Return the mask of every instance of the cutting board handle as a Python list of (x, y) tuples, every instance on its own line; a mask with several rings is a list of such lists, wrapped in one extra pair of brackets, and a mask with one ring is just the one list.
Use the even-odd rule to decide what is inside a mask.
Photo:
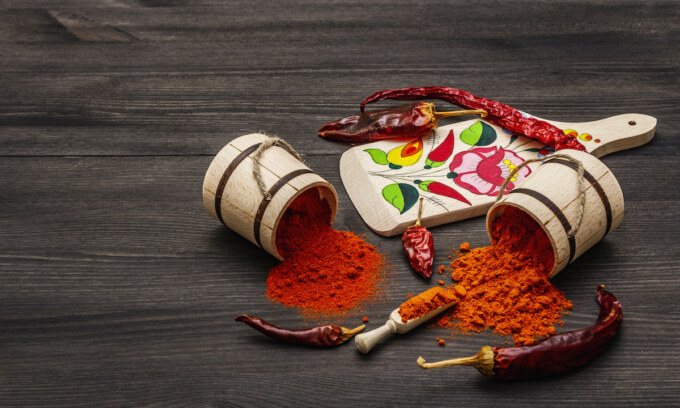
[(572, 129), (585, 129), (595, 137), (602, 139), (597, 143), (583, 143), (589, 153), (598, 158), (611, 153), (636, 147), (648, 143), (653, 138), (655, 131), (657, 122), (656, 118), (648, 115), (635, 113), (628, 113), (589, 122), (561, 122), (549, 120), (549, 122), (563, 130)]

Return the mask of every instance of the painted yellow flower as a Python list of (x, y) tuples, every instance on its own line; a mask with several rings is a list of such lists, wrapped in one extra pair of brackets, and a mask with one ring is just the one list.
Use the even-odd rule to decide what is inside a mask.
[(421, 137), (415, 140), (393, 149), (388, 152), (387, 157), (391, 167), (400, 167), (411, 166), (419, 161), (423, 152), (423, 143)]

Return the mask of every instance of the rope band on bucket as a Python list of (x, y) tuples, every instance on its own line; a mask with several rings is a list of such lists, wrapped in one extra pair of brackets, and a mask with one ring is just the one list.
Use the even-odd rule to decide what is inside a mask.
[(253, 175), (266, 201), (271, 201), (272, 195), (267, 190), (261, 174), (260, 163), (259, 159), (263, 152), (270, 147), (274, 146), (278, 146), (288, 151), (292, 155), (302, 162), (303, 161), (300, 155), (294, 150), (290, 144), (279, 138), (275, 137), (270, 137), (259, 145), (252, 156), (253, 162)]
[(576, 164), (580, 200), (581, 204), (578, 210), (578, 216), (576, 224), (567, 231), (568, 238), (573, 238), (580, 228), (583, 220), (586, 198), (586, 187), (584, 179), (585, 170), (582, 162), (574, 157), (564, 154), (558, 153), (554, 153), (545, 157), (529, 159), (525, 161), (511, 171), (504, 181), (496, 198), (496, 203), (501, 199), (508, 184), (513, 177), (525, 166), (531, 163), (539, 162), (544, 162), (555, 159), (562, 159), (570, 162)]

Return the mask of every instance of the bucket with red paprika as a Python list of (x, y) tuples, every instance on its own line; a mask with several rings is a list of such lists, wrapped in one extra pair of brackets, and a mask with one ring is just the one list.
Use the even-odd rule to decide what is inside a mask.
[(333, 186), (306, 166), (294, 149), (283, 140), (258, 133), (254, 133), (236, 138), (227, 144), (214, 158), (205, 175), (203, 186), (203, 199), (205, 208), (211, 216), (282, 261), (284, 257), (276, 242), (278, 228), (284, 213), (297, 198), (306, 193), (306, 197), (312, 195), (325, 202), (328, 213), (323, 215), (331, 226), (336, 215), (338, 203), (337, 193)]
[[(528, 214), (539, 224), (550, 240), (554, 254), (554, 263), (549, 275), (551, 278), (584, 253), (617, 227), (623, 218), (624, 204), (622, 191), (614, 175), (599, 159), (585, 152), (573, 150), (563, 150), (549, 156), (525, 161), (522, 165), (513, 169), (506, 179), (506, 184), (502, 186), (496, 202), (488, 211), (486, 221), (488, 236), (493, 240), (495, 221), (510, 207), (514, 207)], [(542, 162), (524, 182), (508, 192), (506, 188), (507, 182), (526, 164), (538, 161)]]

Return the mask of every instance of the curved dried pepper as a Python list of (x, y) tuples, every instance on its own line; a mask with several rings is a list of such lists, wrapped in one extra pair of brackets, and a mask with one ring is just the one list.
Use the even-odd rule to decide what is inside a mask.
[(600, 310), (597, 323), (585, 329), (563, 333), (538, 341), (532, 345), (513, 347), (483, 347), (478, 354), (472, 357), (449, 360), (433, 363), (427, 363), (420, 356), (418, 360), (418, 365), (423, 368), (433, 368), (462, 365), (470, 365), (475, 367), (483, 374), (494, 378), (506, 380), (516, 380), (557, 374), (584, 365), (600, 354), (617, 333), (622, 321), (622, 310), (621, 305), (614, 295), (604, 290), (604, 286), (600, 285), (597, 289), (597, 294)]
[(572, 149), (586, 151), (585, 147), (575, 138), (569, 135), (565, 135), (563, 131), (550, 123), (534, 118), (524, 117), (521, 112), (512, 107), (493, 100), (476, 96), (468, 92), (448, 87), (418, 87), (416, 88), (409, 88), (386, 90), (375, 93), (364, 100), (360, 106), (362, 113), (367, 104), (387, 99), (404, 100), (414, 100), (428, 98), (444, 100), (453, 104), (470, 109), (482, 110), (487, 113), (485, 120), (495, 125), (540, 141), (558, 150), (565, 149)]
[(325, 139), (336, 141), (361, 143), (389, 139), (408, 139), (426, 136), (437, 127), (437, 122), (440, 118), (473, 113), (484, 113), (480, 111), (468, 111), (436, 112), (434, 104), (425, 102), (417, 102), (388, 109), (366, 112), (351, 116), (324, 124), (318, 131), (319, 136)]
[(364, 329), (365, 325), (362, 325), (354, 329), (349, 329), (334, 325), (328, 325), (298, 330), (292, 330), (282, 329), (262, 319), (248, 315), (240, 315), (235, 318), (235, 321), (243, 322), (270, 337), (280, 341), (294, 344), (325, 347), (339, 345), (351, 338), (357, 333)]

